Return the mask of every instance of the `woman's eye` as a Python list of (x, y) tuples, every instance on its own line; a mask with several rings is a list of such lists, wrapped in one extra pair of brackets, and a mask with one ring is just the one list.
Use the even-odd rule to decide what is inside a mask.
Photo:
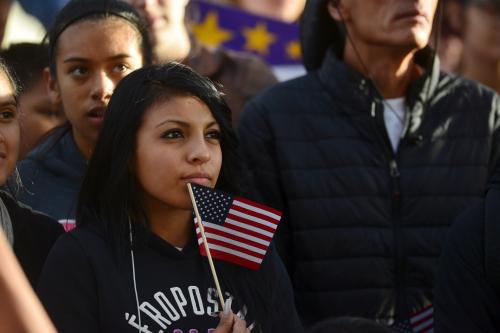
[(86, 68), (82, 67), (74, 67), (69, 70), (69, 74), (76, 77), (81, 77), (87, 74), (88, 72), (88, 70)]
[(126, 72), (131, 68), (125, 64), (119, 64), (113, 67), (113, 71), (117, 73), (122, 73)]
[(221, 136), (221, 135), (220, 131), (216, 130), (214, 130), (206, 133), (206, 137), (209, 139), (220, 140)]
[(174, 129), (175, 130), (169, 130), (163, 133), (161, 137), (167, 139), (173, 139), (182, 138), (183, 136), (183, 135), (182, 131)]
[(4, 110), (0, 111), (0, 120), (10, 120), (15, 118), (16, 116), (16, 112), (12, 110)]

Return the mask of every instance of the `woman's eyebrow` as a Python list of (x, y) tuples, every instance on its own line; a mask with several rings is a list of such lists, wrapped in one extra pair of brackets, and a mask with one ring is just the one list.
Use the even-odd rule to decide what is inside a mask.
[[(63, 60), (63, 63), (78, 62), (91, 62), (91, 60), (83, 57), (73, 56), (71, 56)], [(133, 57), (130, 55), (125, 53), (121, 53), (121, 54), (114, 55), (106, 59), (106, 61), (117, 60), (129, 58)]]
[(173, 123), (178, 125), (182, 127), (187, 127), (190, 125), (187, 122), (179, 120), (174, 120), (169, 119), (165, 120), (156, 125), (155, 128), (157, 128), (167, 123)]
[(70, 57), (65, 59), (64, 58), (63, 63), (80, 62), (89, 62), (89, 60), (85, 58), (81, 57)]
[(206, 125), (206, 128), (213, 127), (211, 126), (218, 125), (217, 121), (213, 120), (215, 121), (212, 121)]
[(17, 103), (15, 99), (12, 97), (10, 97), (10, 99), (6, 101), (0, 102), (0, 107), (12, 106), (17, 107)]

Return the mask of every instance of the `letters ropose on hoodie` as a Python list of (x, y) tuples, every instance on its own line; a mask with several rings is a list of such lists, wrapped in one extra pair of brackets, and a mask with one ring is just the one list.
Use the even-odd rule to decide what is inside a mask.
[[(221, 309), (206, 258), (200, 255), (194, 235), (192, 241), (181, 251), (154, 234), (148, 234), (144, 245), (135, 247), (133, 252), (137, 297), (136, 301), (130, 248), (127, 244), (125, 251), (114, 250), (95, 227), (87, 225), (77, 228), (59, 238), (46, 262), (37, 290), (42, 301), (59, 332), (150, 332), (199, 333), (212, 332), (220, 320), (216, 315)], [(284, 267), (274, 249), (270, 248), (259, 271), (254, 271), (232, 264), (219, 261), (215, 262), (225, 298), (233, 297), (232, 310), (246, 320), (254, 332), (303, 332), (296, 311), (290, 283)], [(266, 316), (266, 324), (260, 323), (255, 314), (255, 308)], [(249, 298), (259, 300), (252, 307), (248, 302)], [(242, 280), (250, 283), (248, 288), (240, 287), (246, 285)]]

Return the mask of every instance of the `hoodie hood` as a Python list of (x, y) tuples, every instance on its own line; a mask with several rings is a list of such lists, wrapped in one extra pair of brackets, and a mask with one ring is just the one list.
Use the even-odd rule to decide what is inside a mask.
[(85, 172), (87, 163), (84, 157), (76, 145), (70, 128), (65, 126), (56, 130), (48, 136), (46, 140), (39, 145), (27, 155), (26, 159), (38, 163), (55, 175), (66, 179), (70, 179), (76, 181), (80, 181)]
[(45, 141), (28, 154), (25, 160), (19, 162), (17, 166), (23, 184), (17, 196), (20, 201), (56, 219), (65, 225), (68, 230), (74, 227), (74, 222), (79, 190), (86, 170), (87, 162), (77, 147), (72, 135), (71, 130), (67, 127), (63, 127), (50, 134)]

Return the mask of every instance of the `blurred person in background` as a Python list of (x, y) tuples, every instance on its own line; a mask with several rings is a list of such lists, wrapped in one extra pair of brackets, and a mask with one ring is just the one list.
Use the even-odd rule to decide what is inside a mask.
[(10, 44), (15, 43), (27, 42), (40, 43), (45, 35), (45, 30), (42, 24), (34, 17), (25, 12), (17, 0), (0, 0), (0, 33), (1, 49), (8, 48)]
[(468, 78), (483, 83), (500, 93), (500, 0), (462, 0), (464, 4), (463, 21), (463, 52), (461, 62), (459, 69), (460, 74)]
[(72, 0), (58, 14), (48, 35), (49, 43), (49, 67), (45, 74), (51, 99), (56, 104), (61, 104), (67, 121), (63, 126), (55, 129), (17, 165), (24, 185), (18, 196), (20, 201), (55, 218), (68, 229), (74, 228), (74, 220), (77, 198), (82, 180), (105, 116), (106, 108), (115, 87), (122, 78), (151, 61), (151, 53), (145, 24), (133, 7), (121, 1), (109, 0)]
[(462, 0), (442, 0), (441, 4), (443, 12), (439, 38), (439, 42), (437, 46), (437, 51), (439, 56), (441, 68), (444, 71), (450, 73), (456, 73), (460, 64), (463, 49), (462, 30)]
[(441, 68), (448, 72), (458, 74), (486, 85), (500, 93), (500, 0), (446, 0), (444, 4), (443, 21), (438, 49), (441, 61)]
[(154, 62), (159, 63), (170, 61), (181, 62), (189, 66), (199, 73), (210, 78), (214, 82), (221, 85), (225, 95), (225, 99), (229, 105), (233, 115), (233, 126), (237, 125), (244, 104), (262, 90), (277, 82), (276, 78), (270, 69), (260, 58), (249, 53), (232, 51), (221, 47), (213, 49), (201, 45), (191, 38), (186, 20), (186, 8), (189, 0), (125, 0), (136, 8), (143, 16), (149, 25), (149, 35), (153, 50)]
[(43, 78), (44, 69), (49, 66), (48, 57), (48, 45), (27, 43), (21, 43), (19, 44), (12, 44), (8, 49), (1, 52), (0, 54), (14, 71), (21, 87), (19, 97), (19, 105), (20, 111), (19, 118), (21, 133), (21, 138), (19, 156), (19, 160), (22, 160), (26, 154), (36, 146), (46, 133), (64, 123), (65, 117), (60, 104), (56, 104), (51, 100)]
[(19, 127), (18, 88), (9, 69), (0, 57), (0, 193), (0, 226), (22, 267), (28, 279), (32, 285), (36, 284), (46, 258), (55, 241), (63, 232), (62, 227), (55, 221), (47, 216), (33, 211), (29, 208), (19, 203), (13, 194), (18, 178), (16, 167), (19, 147), (20, 131)]

